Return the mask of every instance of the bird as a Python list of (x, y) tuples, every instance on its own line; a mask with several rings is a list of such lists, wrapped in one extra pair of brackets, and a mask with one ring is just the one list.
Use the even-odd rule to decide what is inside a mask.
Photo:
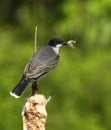
[(19, 82), (15, 87), (10, 93), (10, 95), (14, 96), (15, 98), (19, 98), (25, 90), (28, 85), (31, 84), (33, 89), (37, 89), (36, 86), (36, 82), (40, 79), (45, 75), (47, 74), (57, 66), (59, 59), (60, 55), (59, 57), (59, 50), (62, 46), (67, 45), (67, 44), (68, 43), (63, 40), (59, 38), (54, 38), (50, 40), (48, 44), (42, 47), (35, 52), (32, 57), (27, 64), (25, 68), (21, 78)]

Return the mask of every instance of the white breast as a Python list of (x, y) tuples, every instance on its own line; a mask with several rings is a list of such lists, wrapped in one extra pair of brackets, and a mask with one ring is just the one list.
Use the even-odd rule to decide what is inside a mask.
[(57, 44), (59, 45), (56, 45), (56, 47), (51, 47), (55, 52), (57, 55), (59, 52), (59, 50), (62, 45), (61, 44)]

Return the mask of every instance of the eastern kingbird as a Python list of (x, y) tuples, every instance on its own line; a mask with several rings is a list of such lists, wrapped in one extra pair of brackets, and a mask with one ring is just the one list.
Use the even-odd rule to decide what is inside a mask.
[(55, 39), (50, 40), (48, 44), (48, 45), (45, 46), (41, 48), (37, 51), (34, 54), (26, 66), (24, 70), (24, 72), (21, 79), (17, 85), (17, 86), (9, 93), (13, 96), (17, 98), (19, 98), (24, 91), (27, 86), (31, 83), (33, 84), (36, 81), (49, 72), (54, 68), (55, 68), (59, 60), (59, 55), (58, 55), (60, 47), (64, 46), (62, 45), (67, 45), (67, 42), (65, 42), (62, 40), (58, 38), (53, 38)]

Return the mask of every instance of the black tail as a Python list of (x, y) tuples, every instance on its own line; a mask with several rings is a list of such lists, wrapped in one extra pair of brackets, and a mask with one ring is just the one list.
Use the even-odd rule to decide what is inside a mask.
[(19, 98), (24, 91), (26, 87), (27, 87), (30, 82), (30, 81), (25, 79), (25, 77), (23, 77), (18, 84), (10, 93), (11, 95), (17, 98)]

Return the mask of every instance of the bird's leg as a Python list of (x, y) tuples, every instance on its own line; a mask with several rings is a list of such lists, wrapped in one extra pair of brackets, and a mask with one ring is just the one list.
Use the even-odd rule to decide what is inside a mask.
[(32, 95), (34, 95), (38, 90), (38, 86), (35, 80), (32, 84)]

